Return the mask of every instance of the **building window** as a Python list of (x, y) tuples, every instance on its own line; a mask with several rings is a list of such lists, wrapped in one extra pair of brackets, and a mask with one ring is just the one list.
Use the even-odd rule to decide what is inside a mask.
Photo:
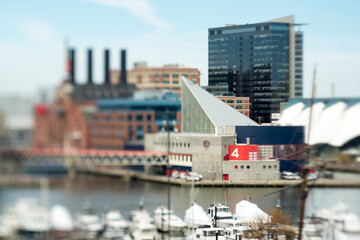
[(163, 74), (163, 78), (169, 78), (169, 74)]
[(234, 103), (234, 101), (229, 99), (228, 101), (227, 99), (227, 103)]
[(132, 115), (128, 115), (128, 121), (132, 121)]
[(192, 75), (192, 79), (196, 79), (197, 75)]
[(247, 165), (247, 169), (250, 169), (250, 167), (251, 166)]
[(237, 100), (237, 103), (242, 103), (242, 100)]
[(188, 78), (188, 74), (182, 74), (183, 77)]
[(173, 81), (173, 84), (179, 84), (179, 81)]
[(242, 109), (243, 108), (242, 105), (238, 105), (237, 104), (236, 109)]
[(143, 115), (137, 115), (136, 117), (136, 121), (143, 121)]
[(173, 74), (172, 77), (175, 78), (179, 78), (179, 74)]

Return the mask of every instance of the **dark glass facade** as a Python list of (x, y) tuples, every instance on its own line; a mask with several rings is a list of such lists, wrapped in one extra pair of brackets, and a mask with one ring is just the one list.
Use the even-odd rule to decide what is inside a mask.
[(251, 118), (255, 121), (267, 122), (271, 122), (271, 113), (280, 113), (280, 102), (287, 102), (290, 96), (290, 57), (291, 38), (290, 23), (285, 23), (267, 22), (256, 24), (238, 25), (209, 29), (208, 38), (209, 43), (208, 47), (209, 67), (209, 86), (227, 84), (229, 92), (233, 92), (240, 97), (250, 97), (251, 107)]

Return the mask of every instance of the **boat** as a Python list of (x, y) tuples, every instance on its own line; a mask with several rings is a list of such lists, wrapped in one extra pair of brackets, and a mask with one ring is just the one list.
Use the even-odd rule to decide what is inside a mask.
[(49, 217), (49, 213), (47, 209), (39, 205), (36, 199), (27, 198), (25, 199), (21, 199), (16, 203), (15, 208), (19, 220), (18, 224), (17, 231), (20, 236), (25, 236), (29, 237), (42, 238), (46, 236), (50, 232), (51, 226)]
[(243, 222), (235, 219), (223, 219), (218, 221), (218, 227), (225, 228), (223, 229), (230, 228), (234, 228), (243, 226)]
[(104, 225), (101, 221), (99, 216), (94, 213), (93, 212), (90, 206), (90, 202), (86, 202), (81, 212), (77, 214), (76, 221), (75, 225), (77, 229), (85, 233), (87, 238), (91, 238), (96, 237), (102, 234), (102, 233), (105, 229)]
[(185, 228), (186, 225), (184, 221), (179, 217), (174, 214), (173, 210), (168, 210), (166, 207), (162, 206), (154, 210), (155, 216), (154, 215), (154, 220), (156, 227), (159, 231), (165, 232), (169, 232), (169, 226), (171, 231), (175, 232), (182, 231), (184, 227)]
[(129, 224), (122, 216), (119, 210), (112, 210), (104, 214), (103, 219), (103, 223), (105, 226), (106, 230), (108, 230), (110, 229), (124, 232), (128, 230), (129, 228)]
[(217, 226), (219, 220), (229, 219), (233, 219), (233, 217), (229, 209), (229, 207), (221, 203), (217, 203), (219, 204), (211, 204), (211, 205), (208, 209), (208, 215), (211, 219), (213, 223), (214, 226)]
[(301, 179), (301, 178), (298, 173), (291, 172), (285, 171), (284, 170), (281, 174), (281, 178), (283, 179), (290, 180), (297, 180)]
[(146, 209), (144, 209), (144, 202), (141, 200), (140, 200), (138, 205), (138, 209), (130, 212), (130, 216), (129, 218), (131, 222), (130, 223), (130, 229), (136, 227), (136, 225), (140, 222), (154, 223), (153, 222), (153, 220), (150, 215)]
[(200, 228), (196, 229), (195, 236), (195, 238), (193, 239), (200, 240), (225, 240), (225, 236), (224, 229), (222, 228), (215, 228), (212, 227), (208, 228)]
[(133, 239), (134, 240), (155, 240), (157, 236), (157, 230), (155, 225), (151, 223), (144, 221), (140, 221), (131, 231), (131, 235)]
[(342, 203), (339, 203), (332, 208), (326, 209), (319, 210), (320, 211), (304, 221), (304, 227), (303, 231), (305, 240), (326, 239), (360, 239), (360, 220), (347, 206)]
[(234, 219), (240, 221), (245, 225), (251, 223), (268, 223), (271, 221), (271, 217), (263, 211), (255, 204), (245, 200), (243, 200), (236, 204), (236, 211), (234, 215)]
[(192, 206), (188, 209), (185, 212), (184, 222), (188, 228), (196, 228), (194, 229), (201, 227), (210, 227), (212, 223), (210, 218), (203, 209), (203, 208), (194, 202), (193, 202)]
[(237, 227), (225, 228), (224, 232), (225, 234), (225, 239), (227, 240), (231, 240), (244, 239), (242, 238), (246, 235), (248, 236), (250, 235), (250, 231), (249, 227), (243, 226), (239, 226)]
[(11, 237), (11, 231), (10, 227), (5, 224), (1, 221), (0, 222), (0, 239), (10, 239)]
[(70, 213), (68, 209), (61, 205), (57, 204), (53, 206), (52, 206), (50, 210), (50, 219), (52, 231), (67, 232), (68, 232), (72, 231), (74, 227), (74, 223)]

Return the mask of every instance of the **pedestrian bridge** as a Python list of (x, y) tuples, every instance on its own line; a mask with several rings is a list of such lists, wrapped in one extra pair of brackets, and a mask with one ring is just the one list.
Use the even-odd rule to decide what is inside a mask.
[(168, 162), (168, 154), (165, 152), (139, 151), (113, 150), (71, 149), (41, 148), (32, 148), (28, 149), (4, 149), (0, 150), (0, 154), (1, 160), (7, 160), (11, 161), (15, 160), (23, 163), (26, 162), (34, 165), (59, 164), (63, 164), (68, 167), (78, 167), (114, 165), (120, 166), (153, 165), (166, 165)]

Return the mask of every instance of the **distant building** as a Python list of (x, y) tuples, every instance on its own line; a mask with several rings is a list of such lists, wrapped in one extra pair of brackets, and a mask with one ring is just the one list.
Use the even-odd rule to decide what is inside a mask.
[[(194, 68), (185, 67), (177, 64), (170, 65), (165, 65), (162, 67), (148, 67), (144, 61), (139, 63), (135, 63), (134, 68), (128, 71), (128, 82), (135, 85), (137, 90), (148, 89), (159, 90), (157, 91), (167, 90), (175, 94), (178, 94), (181, 98), (181, 77), (183, 76), (187, 78), (200, 86), (200, 73), (198, 69)], [(111, 78), (113, 83), (116, 83), (120, 72), (114, 69), (111, 73)]]
[[(303, 126), (305, 129), (305, 141), (314, 148), (320, 157), (332, 160), (337, 160), (341, 154), (360, 158), (360, 125), (357, 123), (360, 116), (360, 98), (320, 98), (318, 99), (314, 99), (311, 114), (311, 126), (309, 125), (310, 117), (310, 111), (311, 99), (292, 99), (285, 107), (277, 124), (283, 126)], [(309, 137), (309, 126), (311, 129)]]
[(177, 95), (157, 92), (153, 91), (147, 91), (147, 94), (143, 92), (138, 93), (139, 98), (127, 99), (97, 100), (97, 110), (90, 116), (89, 127), (91, 132), (89, 138), (90, 144), (89, 148), (96, 149), (111, 149), (115, 150), (130, 149), (143, 149), (144, 141), (144, 134), (157, 132), (162, 130), (165, 131), (165, 126), (164, 121), (169, 121), (171, 124), (171, 132), (175, 128), (181, 132), (181, 103)]
[(33, 140), (33, 135), (34, 121), (32, 115), (32, 110), (34, 106), (35, 102), (33, 98), (29, 97), (9, 96), (2, 96), (0, 99), (0, 146), (5, 146), (13, 148), (19, 148), (28, 147), (32, 146)]
[(228, 92), (228, 90), (227, 85), (215, 85), (213, 86), (205, 86), (201, 87), (203, 88), (213, 95), (238, 111), (248, 117), (250, 117), (250, 98), (248, 97), (237, 97), (234, 93)]
[(257, 122), (260, 117), (261, 122), (267, 123), (271, 122), (271, 113), (280, 113), (280, 104), (289, 100), (289, 98), (302, 97), (303, 93), (303, 33), (295, 30), (294, 16), (290, 16), (259, 23), (239, 25), (229, 25), (224, 27), (210, 28), (208, 32), (209, 49), (208, 54), (209, 78), (208, 82), (209, 86), (227, 85), (227, 91), (235, 94), (240, 97), (249, 97), (251, 105), (250, 117)]

